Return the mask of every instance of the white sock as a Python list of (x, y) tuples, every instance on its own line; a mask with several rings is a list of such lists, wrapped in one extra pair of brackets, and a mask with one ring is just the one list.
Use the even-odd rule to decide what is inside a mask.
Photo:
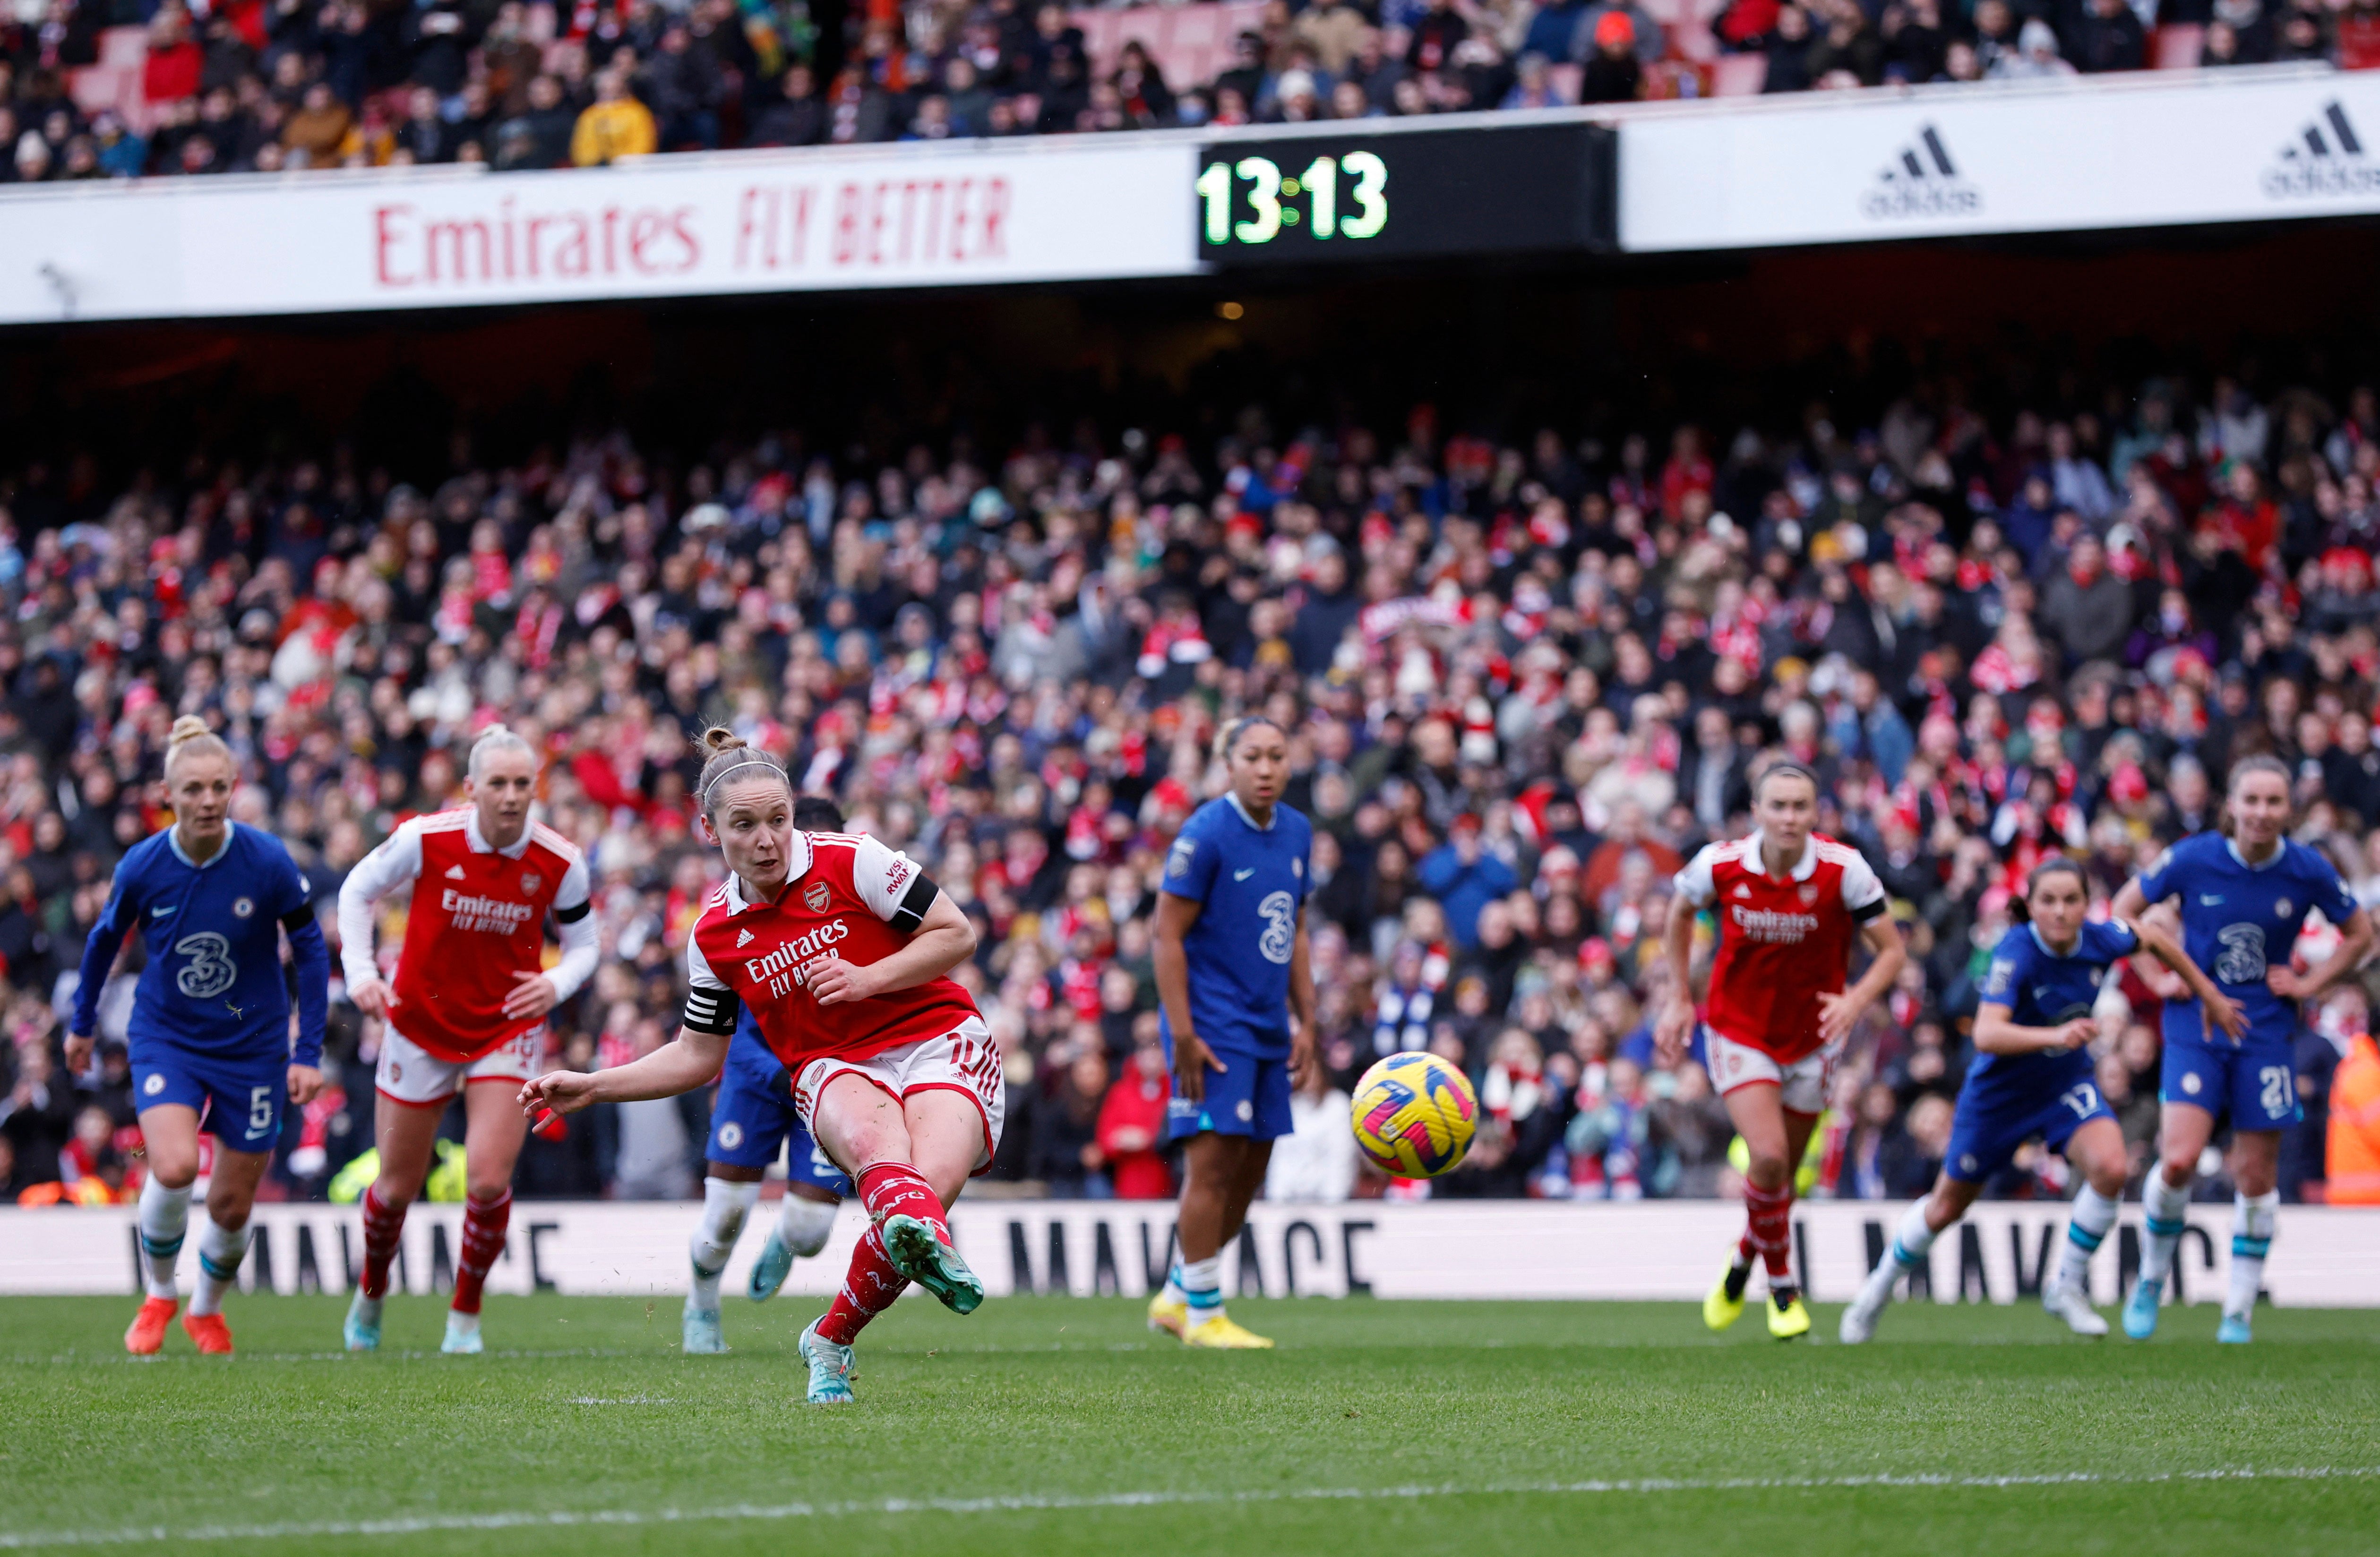
[(1924, 1263), (1937, 1236), (1926, 1220), (1926, 1213), (1931, 1197), (1915, 1201), (1903, 1215), (1888, 1250), (1888, 1258), (1903, 1271), (1912, 1270)]
[(177, 1189), (165, 1188), (152, 1174), (144, 1183), (139, 1201), (139, 1229), (146, 1272), (147, 1293), (150, 1298), (177, 1298), (176, 1264), (185, 1241), (191, 1191), (189, 1185)]
[(814, 1257), (821, 1251), (828, 1241), (840, 1210), (838, 1203), (815, 1201), (789, 1192), (784, 1195), (781, 1208), (779, 1236), (787, 1248), (798, 1257)]
[(2224, 1310), (2226, 1317), (2251, 1318), (2261, 1285), (2265, 1261), (2276, 1228), (2279, 1198), (2277, 1189), (2253, 1198), (2241, 1193), (2235, 1196), (2234, 1231), (2228, 1296)]
[(218, 1313), (225, 1293), (233, 1286), (249, 1244), (253, 1227), (245, 1224), (237, 1230), (225, 1229), (210, 1216), (201, 1233), (199, 1254), (200, 1273), (188, 1310), (194, 1317)]
[(1177, 1262), (1169, 1268), (1160, 1297), (1163, 1301), (1178, 1304), (1187, 1303), (1187, 1297), (1182, 1283), (1181, 1265)]
[(2053, 1284), (2044, 1291), (2046, 1295), (2070, 1290), (2083, 1290), (2087, 1285), (2089, 1263), (2119, 1214), (2119, 1201), (2101, 1194), (2086, 1181), (2071, 1204), (2066, 1239), (2062, 1245)]
[(2154, 1166), (2143, 1183), (2143, 1193), (2146, 1237), (2139, 1279), (2162, 1285), (2169, 1273), (2186, 1220), (2190, 1185), (2186, 1182), (2177, 1188), (2168, 1182), (2163, 1164)]
[(1220, 1254), (1197, 1261), (1185, 1261), (1177, 1267), (1179, 1281), (1195, 1323), (1223, 1314), (1224, 1308), (1220, 1281)]
[(698, 1310), (713, 1310), (719, 1307), (721, 1277), (743, 1229), (747, 1215), (759, 1198), (759, 1182), (734, 1182), (706, 1176), (703, 1214), (688, 1248), (693, 1270), (689, 1304)]
[(1864, 1306), (1879, 1310), (1890, 1300), (1894, 1285), (1903, 1275), (1924, 1264), (1937, 1235), (1925, 1219), (1931, 1197), (1915, 1201), (1905, 1213), (1885, 1253), (1864, 1283), (1858, 1300)]

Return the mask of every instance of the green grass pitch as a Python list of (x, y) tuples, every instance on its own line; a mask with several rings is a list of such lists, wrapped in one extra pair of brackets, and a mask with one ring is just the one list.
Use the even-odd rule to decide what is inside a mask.
[(808, 1408), (793, 1343), (817, 1301), (730, 1299), (727, 1357), (680, 1357), (677, 1299), (490, 1298), (486, 1357), (438, 1357), (439, 1303), (392, 1299), (382, 1356), (339, 1355), (340, 1298), (235, 1298), (236, 1359), (199, 1359), (177, 1327), (155, 1360), (121, 1354), (130, 1299), (0, 1299), (0, 1550), (102, 1543), (202, 1551), (671, 1552), (836, 1551), (1199, 1557), (1206, 1553), (1800, 1552), (2380, 1552), (2380, 1311), (2264, 1310), (2253, 1347), (2216, 1348), (2212, 1307), (2173, 1310), (2151, 1345), (2072, 1340), (2034, 1308), (1896, 1307), (1870, 1347), (1768, 1342), (1755, 1310), (1726, 1338), (1705, 1335), (1694, 1305), (1241, 1302), (1232, 1311), (1281, 1344), (1272, 1354), (1192, 1354), (1143, 1330), (1135, 1301), (998, 1299), (966, 1321), (907, 1300), (863, 1338), (856, 1407)]

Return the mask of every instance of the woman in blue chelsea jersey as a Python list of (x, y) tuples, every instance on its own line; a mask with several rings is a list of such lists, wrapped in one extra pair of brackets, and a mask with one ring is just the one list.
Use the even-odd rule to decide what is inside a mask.
[(1291, 1092), (1319, 1062), (1314, 1024), (1316, 1006), (1305, 919), (1313, 828), (1305, 816), (1278, 802), (1289, 774), (1285, 731), (1268, 718), (1234, 720), (1216, 744), (1232, 787), (1186, 820), (1167, 853), (1155, 919), (1154, 970), (1161, 1001), (1160, 1026), (1175, 1074), (1166, 1116), (1169, 1140), (1184, 1141), (1185, 1179), (1177, 1216), (1181, 1260), (1148, 1306), (1149, 1324), (1200, 1348), (1264, 1348), (1273, 1345), (1227, 1318), (1220, 1290), (1220, 1253), (1239, 1236), (1250, 1203), (1265, 1178), (1274, 1140), (1292, 1131)]
[(2137, 953), (2150, 953), (2181, 977), (2228, 1034), (2243, 1030), (2240, 1013), (2182, 950), (2154, 925), (2085, 922), (2088, 896), (2083, 869), (2070, 857), (2052, 856), (2031, 872), (2016, 923), (1994, 947), (1973, 1030), (1978, 1056), (1963, 1080), (1940, 1177), (1930, 1195), (1913, 1204), (1841, 1322), (1840, 1339), (1852, 1345), (1868, 1340), (1896, 1283), (1925, 1261), (1936, 1237), (1962, 1217), (1988, 1182), (2033, 1139), (2068, 1156), (2085, 1181), (2074, 1201), (2058, 1265), (2040, 1293), (2046, 1310), (2081, 1335), (2105, 1335), (2108, 1324), (2090, 1305), (2087, 1266), (2117, 1218), (2129, 1170), (2128, 1150), (2113, 1113), (2097, 1091), (2089, 1044), (2098, 1034), (2094, 1008), (2110, 969)]
[[(69, 1066), (79, 1071), (88, 1063), (102, 991), (128, 933), (140, 935), (149, 959), (137, 984), (127, 1036), (149, 1175), (140, 1193), (138, 1225), (148, 1296), (126, 1337), (128, 1351), (145, 1355), (159, 1350), (178, 1304), (176, 1267), (183, 1246), (202, 1128), (216, 1142), (199, 1249), (200, 1278), (183, 1326), (200, 1352), (228, 1354), (234, 1346), (219, 1307), (246, 1254), (254, 1193), (279, 1138), (284, 1105), (308, 1104), (321, 1089), (320, 1059), (327, 1009), (328, 953), (305, 878), (278, 838), (227, 817), (236, 776), (230, 751), (200, 719), (186, 716), (174, 725), (164, 764), (175, 826), (135, 845), (116, 867), (111, 896), (86, 944), (67, 1048)], [(292, 955), (298, 1020), (294, 1048), (281, 943), (285, 931)]]
[[(2225, 833), (2203, 833), (2179, 842), (2117, 894), (2112, 912), (2134, 922), (2151, 906), (2177, 899), (2186, 950), (2244, 1018), (2244, 1036), (2228, 1039), (2199, 1000), (2168, 1001), (2164, 1027), (2159, 1157), (2142, 1188), (2147, 1236), (2139, 1279), (2123, 1310), (2124, 1329), (2136, 1340), (2154, 1334), (2200, 1157), (2226, 1115), (2235, 1136), (2229, 1165), (2236, 1187), (2232, 1255), (2219, 1341), (2246, 1343), (2277, 1214), (2277, 1177), (2281, 1129), (2301, 1117), (2295, 1092), (2295, 1044), (2301, 1008), (2353, 973), (2374, 944), (2371, 922), (2325, 858), (2285, 836), (2291, 814), (2289, 770), (2275, 757), (2255, 754), (2236, 765), (2228, 778)], [(2309, 912), (2317, 910), (2342, 934), (2338, 948), (2319, 966), (2300, 974), (2291, 965), (2291, 952)]]

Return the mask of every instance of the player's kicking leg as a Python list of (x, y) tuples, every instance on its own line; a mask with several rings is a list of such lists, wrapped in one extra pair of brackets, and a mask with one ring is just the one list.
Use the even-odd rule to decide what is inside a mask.
[(838, 1164), (855, 1169), (854, 1182), (874, 1225), (856, 1248), (844, 1285), (825, 1314), (804, 1332), (798, 1346), (810, 1370), (808, 1398), (812, 1404), (849, 1403), (856, 1341), (860, 1331), (915, 1281), (955, 1313), (967, 1314), (982, 1303), (983, 1285), (953, 1248), (944, 1213), (970, 1175), (990, 1154), (984, 1115), (965, 1095), (944, 1086), (919, 1089), (899, 1103), (865, 1077), (846, 1071), (825, 1082), (812, 1119), (817, 1138)]

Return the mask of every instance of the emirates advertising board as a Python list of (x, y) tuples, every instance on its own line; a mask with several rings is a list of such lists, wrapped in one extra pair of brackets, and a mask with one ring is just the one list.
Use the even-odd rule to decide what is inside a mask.
[(1766, 99), (1710, 111), (1657, 111), (1629, 119), (1620, 139), (1621, 247), (1645, 252), (1849, 243), (1917, 237), (2257, 222), (2380, 212), (2380, 73), (2339, 73), (2319, 66), (2222, 71), (2159, 72), (2034, 85), (1964, 86)]
[(289, 314), (771, 292), (1088, 280), (1186, 273), (1196, 270), (1191, 199), (1196, 149), (1184, 139), (880, 147), (854, 151), (662, 156), (605, 170), (498, 175), (462, 170), (297, 174), (46, 187), (0, 197), (0, 321)]

